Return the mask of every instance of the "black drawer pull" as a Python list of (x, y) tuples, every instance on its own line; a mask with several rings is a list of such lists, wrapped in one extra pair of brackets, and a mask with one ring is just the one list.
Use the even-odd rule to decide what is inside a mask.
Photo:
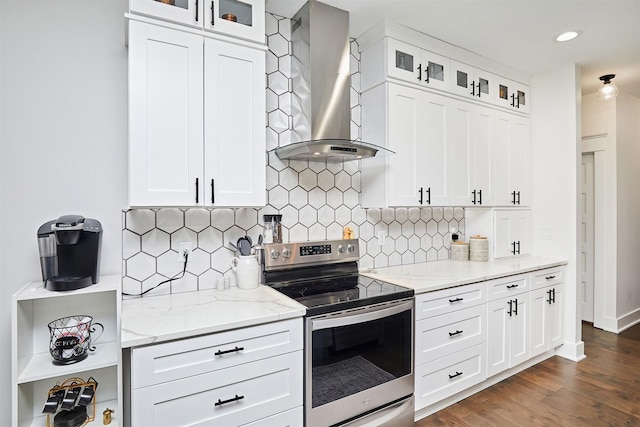
[(244, 347), (237, 347), (237, 345), (234, 349), (226, 350), (219, 350), (213, 354), (215, 354), (215, 356), (219, 356), (225, 354), (242, 351), (244, 350)]
[(234, 398), (229, 399), (222, 401), (224, 400), (219, 399), (215, 404), (215, 406), (219, 406), (224, 404), (229, 403), (243, 399), (244, 399), (244, 396), (239, 396), (236, 394)]
[(449, 332), (449, 336), (451, 337), (456, 336), (463, 333), (463, 331), (461, 330), (457, 330), (454, 332)]
[(449, 379), (452, 379), (462, 375), (464, 374), (461, 372), (456, 371), (456, 373), (452, 375), (450, 373), (449, 375)]
[(509, 289), (516, 288), (520, 285), (518, 284), (514, 284), (512, 285), (507, 285), (506, 288)]
[(458, 301), (463, 301), (463, 298), (461, 297), (460, 297), (453, 299), (449, 299), (449, 302), (451, 303), (460, 302)]
[(554, 279), (556, 276), (554, 275), (550, 275), (552, 276), (546, 276), (545, 279), (548, 280)]

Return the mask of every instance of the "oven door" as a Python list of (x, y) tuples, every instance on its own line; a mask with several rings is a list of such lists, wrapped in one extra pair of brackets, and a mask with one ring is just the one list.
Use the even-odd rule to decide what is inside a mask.
[(305, 400), (306, 427), (329, 426), (349, 421), (413, 394), (413, 345), (414, 303), (412, 298), (307, 318), (306, 323)]

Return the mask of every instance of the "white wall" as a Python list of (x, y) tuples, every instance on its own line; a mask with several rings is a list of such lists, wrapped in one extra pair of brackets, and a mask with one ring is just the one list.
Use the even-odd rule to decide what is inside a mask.
[(638, 187), (640, 180), (640, 169), (638, 165), (640, 158), (640, 99), (621, 93), (616, 100), (617, 170), (617, 195), (618, 199), (617, 220), (617, 284), (616, 317), (618, 321), (618, 330), (626, 328), (640, 321), (640, 288), (637, 281), (640, 276), (640, 264), (638, 260), (638, 243), (640, 239), (640, 222), (638, 218), (640, 211), (640, 198)]
[[(102, 253), (102, 274), (121, 274), (121, 210), (126, 206), (127, 154), (127, 52), (124, 42), (124, 13), (127, 9), (127, 0), (1, 0), (0, 5), (0, 56), (2, 63), (0, 82), (0, 220), (0, 323), (10, 325), (10, 296), (28, 281), (40, 279), (36, 233), (38, 226), (63, 214), (76, 213), (101, 220), (104, 230)], [(0, 382), (3, 395), (0, 401), (0, 425), (10, 425), (10, 394), (11, 368), (9, 346), (3, 344), (0, 348)], [(0, 328), (0, 342), (10, 342), (10, 327)]]
[[(560, 352), (562, 356), (575, 360), (584, 358), (579, 307), (577, 250), (578, 234), (578, 196), (581, 190), (578, 178), (578, 162), (580, 158), (580, 70), (573, 64), (568, 64), (533, 77), (531, 83), (531, 150), (532, 182), (532, 254), (541, 256), (560, 257), (568, 261), (566, 275), (564, 296), (565, 306), (565, 343)], [(542, 228), (551, 230), (551, 239), (543, 239), (537, 236)]]

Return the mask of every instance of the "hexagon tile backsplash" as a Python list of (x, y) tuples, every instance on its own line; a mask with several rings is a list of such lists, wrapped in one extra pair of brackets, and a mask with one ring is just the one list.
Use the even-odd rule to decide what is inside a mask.
[[(360, 241), (360, 268), (381, 267), (448, 259), (450, 243), (449, 230), (454, 227), (464, 234), (464, 209), (457, 207), (364, 209), (359, 206), (360, 179), (359, 162), (332, 163), (299, 161), (282, 161), (271, 153), (267, 167), (267, 205), (263, 208), (226, 208), (222, 209), (188, 208), (133, 209), (123, 211), (123, 293), (138, 294), (175, 275), (180, 275), (182, 268), (178, 255), (180, 242), (193, 242), (193, 248), (184, 277), (150, 291), (147, 295), (154, 295), (212, 289), (218, 277), (229, 276), (235, 286), (235, 278), (230, 265), (234, 252), (229, 244), (247, 233), (254, 241), (262, 231), (263, 214), (283, 214), (283, 241), (299, 241), (341, 238), (343, 226), (350, 226)], [(291, 143), (290, 42), (290, 20), (267, 13), (266, 28), (269, 49), (267, 56), (267, 150)], [(352, 88), (351, 93), (352, 121), (352, 137), (358, 137), (360, 133), (359, 54), (357, 43), (353, 41), (351, 45)], [(386, 234), (385, 244), (380, 246), (376, 237), (381, 230)]]

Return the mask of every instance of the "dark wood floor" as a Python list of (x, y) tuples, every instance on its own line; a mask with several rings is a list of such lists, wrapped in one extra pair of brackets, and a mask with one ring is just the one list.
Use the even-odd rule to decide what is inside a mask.
[(640, 426), (640, 324), (618, 335), (593, 328), (591, 324), (585, 323), (582, 330), (587, 358), (577, 363), (555, 356), (416, 423), (416, 427), (440, 426)]

